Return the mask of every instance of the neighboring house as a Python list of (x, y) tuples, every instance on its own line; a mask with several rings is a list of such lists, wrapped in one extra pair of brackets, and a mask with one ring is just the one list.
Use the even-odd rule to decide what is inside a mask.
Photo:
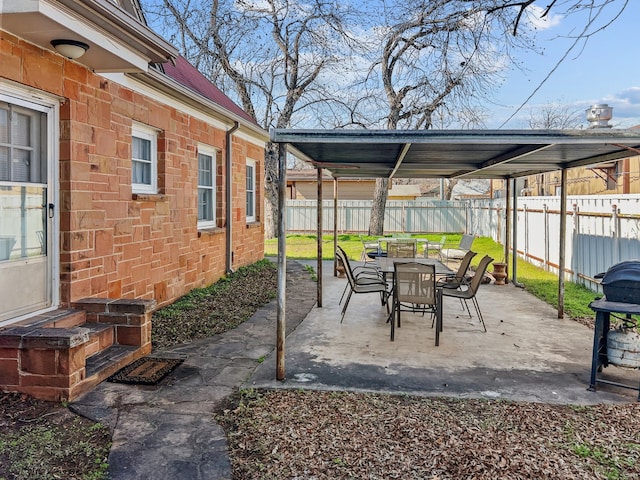
[[(640, 194), (640, 157), (636, 156), (621, 160), (598, 164), (582, 168), (568, 169), (567, 174), (567, 195), (602, 195), (625, 194)], [(524, 196), (532, 196), (559, 195), (561, 179), (561, 171), (526, 177), (522, 192)]]
[[(567, 170), (567, 195), (603, 195), (640, 194), (640, 155), (619, 160)], [(555, 196), (560, 194), (561, 178), (561, 171), (551, 172), (523, 177), (517, 180), (518, 196)], [(504, 196), (505, 189), (504, 180), (492, 180), (492, 194), (494, 198)]]
[(263, 157), (268, 134), (181, 57), (174, 48), (143, 25), (136, 0), (6, 0), (0, 6), (0, 388), (52, 400), (76, 398), (115, 371), (151, 350), (151, 315), (154, 309), (169, 303), (197, 287), (207, 286), (232, 270), (263, 258)]
[[(304, 169), (300, 170), (287, 170), (287, 181), (288, 199), (297, 200), (315, 200), (317, 196), (318, 185), (317, 178), (317, 171), (313, 169)], [(373, 200), (375, 185), (375, 179), (367, 178), (346, 178), (338, 179), (338, 200)], [(420, 185), (403, 185), (393, 184), (388, 193), (388, 200), (414, 200), (421, 196)], [(323, 172), (323, 199), (330, 200), (334, 198), (333, 177)]]
[[(584, 167), (567, 169), (567, 186), (566, 191), (567, 195), (603, 195), (640, 194), (640, 156), (638, 151), (629, 151), (630, 156), (624, 159), (590, 165)], [(517, 187), (519, 196), (553, 196), (560, 195), (561, 179), (561, 170), (529, 176), (518, 179)], [(504, 196), (505, 188), (503, 180), (493, 180), (492, 185), (492, 197)], [(630, 130), (640, 129), (640, 125), (631, 128)]]

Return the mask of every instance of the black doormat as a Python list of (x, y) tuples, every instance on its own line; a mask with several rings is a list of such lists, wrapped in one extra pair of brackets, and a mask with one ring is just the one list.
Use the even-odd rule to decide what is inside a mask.
[(182, 363), (184, 359), (168, 358), (143, 357), (130, 364), (106, 379), (110, 382), (130, 384), (147, 385), (155, 385)]

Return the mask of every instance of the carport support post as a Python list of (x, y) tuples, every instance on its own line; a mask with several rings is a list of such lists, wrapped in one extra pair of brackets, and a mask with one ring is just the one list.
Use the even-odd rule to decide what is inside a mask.
[(333, 251), (334, 263), (333, 276), (337, 278), (337, 258), (335, 254), (337, 247), (337, 233), (338, 211), (338, 180), (335, 176), (333, 181), (334, 187), (333, 203), (334, 213), (333, 236)]
[(278, 284), (277, 319), (276, 372), (276, 379), (282, 382), (285, 378), (285, 346), (286, 324), (286, 298), (285, 294), (286, 290), (286, 226), (285, 222), (286, 192), (286, 145), (281, 143), (278, 146), (278, 166), (279, 170), (278, 187), (278, 210), (277, 214), (278, 228)]
[(516, 182), (510, 179), (506, 179), (505, 212), (505, 233), (504, 256), (504, 261), (507, 266), (507, 276), (504, 281), (509, 282), (509, 271), (508, 267), (509, 263), (509, 249), (511, 242), (511, 230), (512, 226), (511, 215), (511, 198), (512, 182)]
[(565, 279), (564, 277), (565, 267), (566, 236), (567, 198), (566, 188), (567, 184), (567, 169), (563, 168), (561, 171), (560, 219), (559, 258), (558, 275), (559, 273), (558, 290), (558, 318), (561, 319), (564, 317), (564, 307)]
[(323, 191), (322, 172), (322, 168), (318, 167), (317, 170), (317, 225), (318, 223), (317, 232), (317, 306), (322, 308), (322, 270), (323, 248), (322, 236), (323, 230)]

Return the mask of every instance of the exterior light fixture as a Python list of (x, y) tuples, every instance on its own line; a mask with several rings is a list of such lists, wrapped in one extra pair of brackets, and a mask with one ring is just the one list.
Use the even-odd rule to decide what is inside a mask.
[(62, 55), (70, 59), (75, 59), (79, 58), (89, 49), (89, 45), (85, 43), (79, 41), (66, 39), (57, 39), (51, 41), (51, 45)]

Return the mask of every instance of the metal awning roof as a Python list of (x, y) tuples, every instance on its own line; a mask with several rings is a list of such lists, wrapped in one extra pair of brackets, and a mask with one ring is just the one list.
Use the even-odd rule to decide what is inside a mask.
[(534, 130), (316, 130), (272, 129), (269, 136), (272, 142), (288, 144), (290, 152), (317, 167), (328, 169), (334, 177), (419, 178), (458, 178), (481, 179), (511, 178), (616, 160), (640, 154), (640, 129)]

